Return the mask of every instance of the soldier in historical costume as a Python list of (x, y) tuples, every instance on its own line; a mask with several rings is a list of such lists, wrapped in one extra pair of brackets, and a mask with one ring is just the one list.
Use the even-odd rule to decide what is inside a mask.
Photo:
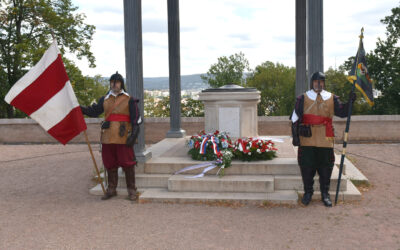
[(104, 96), (99, 99), (98, 102), (88, 107), (81, 106), (83, 114), (93, 117), (97, 117), (104, 112), (105, 118), (101, 127), (102, 159), (107, 172), (108, 180), (108, 185), (106, 194), (102, 198), (104, 201), (117, 195), (116, 189), (118, 182), (118, 167), (122, 167), (125, 173), (128, 195), (128, 199), (133, 201), (137, 200), (137, 191), (135, 183), (135, 168), (136, 162), (133, 147), (138, 135), (139, 125), (142, 121), (138, 107), (139, 100), (129, 96), (125, 89), (123, 77), (117, 72), (110, 77), (110, 91)]
[[(333, 149), (334, 145), (334, 131), (332, 123), (332, 119), (334, 115), (341, 117), (347, 117), (348, 113), (348, 104), (342, 104), (337, 96), (325, 90), (325, 76), (322, 72), (317, 72), (312, 75), (310, 82), (310, 90), (296, 98), (295, 108), (290, 118), (292, 122), (293, 145), (298, 146), (298, 163), (300, 167), (305, 192), (301, 202), (307, 206), (311, 201), (313, 193), (314, 177), (317, 171), (319, 175), (321, 198), (325, 206), (330, 207), (332, 206), (329, 193), (331, 175), (334, 166), (335, 158)], [(350, 99), (353, 103), (356, 97), (355, 93), (350, 94)]]

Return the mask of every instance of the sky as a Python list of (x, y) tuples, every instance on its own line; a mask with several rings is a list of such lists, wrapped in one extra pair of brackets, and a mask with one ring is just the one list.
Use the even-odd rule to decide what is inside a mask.
[[(266, 61), (278, 62), (288, 66), (295, 66), (295, 0), (180, 0), (181, 75), (206, 73), (212, 64), (217, 62), (218, 57), (231, 55), (236, 53), (243, 52), (248, 60), (252, 69)], [(385, 25), (379, 22), (383, 18), (391, 14), (391, 9), (400, 5), (400, 0), (324, 0), (324, 69), (339, 67), (347, 58), (356, 54), (358, 46), (360, 30), (364, 26), (364, 48), (368, 52), (375, 48), (378, 37), (385, 38)], [(96, 58), (96, 68), (89, 68), (87, 60), (79, 60), (70, 56), (74, 60), (85, 75), (93, 76), (97, 74), (109, 76), (118, 70), (125, 77), (123, 0), (72, 0), (73, 4), (79, 7), (76, 13), (83, 13), (87, 16), (85, 23), (97, 26), (91, 44), (91, 48)], [(143, 71), (144, 77), (155, 77), (168, 76), (168, 43), (167, 0), (142, 0), (143, 60)]]

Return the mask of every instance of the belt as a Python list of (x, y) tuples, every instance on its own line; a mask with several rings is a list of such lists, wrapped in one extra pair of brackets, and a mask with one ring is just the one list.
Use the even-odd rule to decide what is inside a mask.
[(332, 122), (332, 118), (326, 117), (310, 114), (304, 114), (303, 117), (302, 121), (304, 124), (313, 125), (325, 125), (326, 129), (326, 137), (334, 137), (333, 127)]
[(130, 122), (130, 117), (129, 115), (117, 114), (110, 114), (108, 118), (107, 117), (107, 121), (111, 121)]

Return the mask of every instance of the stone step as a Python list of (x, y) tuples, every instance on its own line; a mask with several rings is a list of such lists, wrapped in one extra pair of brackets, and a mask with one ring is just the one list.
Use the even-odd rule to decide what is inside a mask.
[[(339, 201), (360, 201), (362, 198), (362, 194), (350, 180), (346, 180), (343, 182), (341, 182), (341, 186), (345, 181), (346, 188), (347, 187), (345, 191), (339, 191), (338, 200)], [(321, 194), (319, 191), (315, 191), (312, 198), (314, 200), (321, 200)], [(333, 203), (334, 203), (336, 192), (336, 190), (331, 190), (330, 193), (331, 199)], [(298, 192), (300, 196), (301, 197), (302, 197), (304, 193), (304, 191), (300, 191)]]
[[(232, 162), (232, 166), (226, 169), (225, 170), (225, 175), (300, 175), (300, 170), (296, 158), (277, 158), (267, 161), (263, 161), (245, 162), (236, 160)], [(144, 172), (148, 174), (172, 174), (186, 167), (204, 163), (201, 161), (195, 161), (188, 158), (176, 157), (159, 157), (161, 158), (152, 159), (145, 163)], [(201, 173), (203, 169), (198, 169), (183, 173), (193, 175)], [(218, 167), (205, 174), (207, 175), (214, 175), (218, 172)]]
[[(294, 190), (303, 191), (303, 185), (302, 178), (301, 176), (277, 175), (276, 174), (274, 181), (274, 190)], [(338, 179), (337, 176), (332, 176), (330, 186), (330, 191), (336, 191)], [(319, 179), (318, 175), (314, 179), (314, 189), (315, 191), (320, 190)], [(347, 188), (347, 183), (346, 179), (342, 179), (341, 183), (340, 188), (341, 191), (345, 191)]]
[(274, 192), (274, 176), (270, 175), (227, 175), (222, 177), (214, 176), (205, 176), (201, 178), (186, 178), (190, 175), (174, 175), (169, 178), (168, 183), (168, 190), (176, 192), (228, 192), (249, 193), (253, 193)]
[(298, 194), (294, 191), (279, 191), (271, 193), (239, 193), (217, 192), (171, 192), (166, 189), (148, 189), (143, 192), (139, 198), (139, 203), (154, 202), (162, 202), (185, 203), (201, 203), (224, 202), (228, 202), (246, 204), (255, 204), (260, 205), (268, 203), (281, 204), (297, 204), (298, 200)]
[[(171, 175), (169, 174), (136, 174), (135, 176), (136, 180), (136, 184), (137, 188), (167, 188), (168, 186), (168, 180)], [(119, 174), (118, 187), (122, 188), (126, 188), (126, 182), (124, 173), (120, 171)]]
[[(90, 189), (89, 193), (93, 195), (99, 196), (103, 196), (104, 195), (100, 184), (97, 185), (91, 189)], [(117, 195), (120, 196), (127, 196), (128, 193), (126, 187), (117, 187)], [(144, 191), (148, 189), (149, 188), (139, 188), (136, 190), (140, 193), (143, 193)]]
[[(276, 175), (275, 178), (275, 184), (274, 189), (277, 190), (294, 190), (303, 191), (303, 185), (302, 178), (300, 175), (296, 176), (292, 175)], [(335, 166), (334, 166), (331, 177), (331, 181), (330, 190), (332, 191), (336, 191), (337, 181), (338, 181), (339, 169)], [(347, 187), (347, 181), (342, 181), (349, 179), (344, 175), (342, 175), (342, 179), (340, 189), (341, 191), (345, 191)], [(316, 175), (314, 179), (314, 189), (315, 191), (320, 190), (319, 183), (319, 177), (317, 172)]]

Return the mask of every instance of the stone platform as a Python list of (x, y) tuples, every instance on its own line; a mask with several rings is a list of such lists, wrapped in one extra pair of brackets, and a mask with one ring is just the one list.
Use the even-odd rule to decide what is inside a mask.
[[(303, 186), (299, 168), (297, 161), (296, 148), (292, 146), (290, 136), (274, 136), (285, 141), (274, 143), (278, 149), (277, 158), (267, 161), (257, 161), (253, 162), (233, 161), (231, 167), (225, 169), (225, 176), (221, 178), (216, 175), (217, 169), (208, 172), (203, 178), (189, 179), (185, 177), (200, 173), (203, 169), (195, 170), (178, 175), (174, 175), (175, 172), (185, 167), (201, 163), (191, 159), (187, 153), (186, 141), (190, 138), (167, 138), (149, 148), (152, 153), (152, 159), (143, 164), (138, 165), (136, 171), (136, 184), (141, 194), (138, 202), (174, 202), (178, 203), (207, 202), (237, 202), (246, 204), (251, 203), (261, 204), (270, 203), (297, 204), (299, 197), (303, 192)], [(340, 194), (340, 200), (361, 200), (361, 194), (350, 180), (367, 180), (350, 161), (345, 160), (346, 173), (350, 175), (342, 175)], [(119, 176), (118, 193), (122, 195), (127, 195), (124, 173), (120, 168)], [(338, 177), (338, 169), (335, 165), (332, 175), (330, 191), (332, 199), (335, 193)], [(315, 191), (314, 199), (320, 199), (318, 176), (315, 177)], [(95, 195), (102, 195), (101, 186), (97, 185), (90, 192)], [(336, 156), (337, 166), (341, 157)]]

